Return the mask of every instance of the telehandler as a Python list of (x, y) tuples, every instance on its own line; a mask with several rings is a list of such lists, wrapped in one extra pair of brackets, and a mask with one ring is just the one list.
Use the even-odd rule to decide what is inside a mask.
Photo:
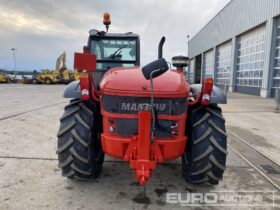
[(105, 154), (128, 162), (134, 173), (135, 177), (142, 186), (148, 181), (157, 165), (166, 161), (181, 158), (182, 162), (182, 173), (185, 180), (191, 183), (209, 183), (215, 185), (223, 178), (223, 174), (226, 168), (227, 144), (227, 136), (225, 126), (225, 120), (222, 115), (222, 111), (218, 104), (227, 103), (226, 97), (220, 89), (213, 85), (213, 78), (205, 78), (202, 84), (189, 85), (183, 73), (183, 69), (188, 63), (188, 58), (183, 56), (177, 56), (172, 59), (172, 63), (175, 69), (171, 69), (162, 54), (162, 50), (165, 38), (161, 39), (158, 49), (158, 59), (140, 68), (140, 39), (138, 35), (133, 33), (109, 33), (108, 29), (111, 22), (109, 13), (104, 13), (104, 22), (107, 31), (90, 30), (87, 45), (83, 47), (83, 53), (75, 53), (74, 60), (74, 68), (81, 70), (80, 81), (74, 81), (67, 86), (63, 97), (71, 99), (60, 120), (60, 127), (57, 135), (58, 139), (58, 146), (57, 153), (62, 175), (70, 179), (94, 180), (100, 175)]

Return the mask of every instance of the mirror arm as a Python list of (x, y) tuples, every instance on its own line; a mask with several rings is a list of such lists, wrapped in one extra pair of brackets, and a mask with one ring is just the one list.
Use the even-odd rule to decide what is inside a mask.
[(162, 70), (161, 69), (157, 69), (153, 71), (150, 74), (150, 79), (151, 93), (150, 91), (151, 96), (151, 100), (150, 104), (151, 103), (152, 119), (151, 137), (151, 143), (155, 142), (154, 141), (154, 137), (155, 125), (155, 117), (154, 102), (154, 92), (153, 79), (153, 75), (158, 72)]

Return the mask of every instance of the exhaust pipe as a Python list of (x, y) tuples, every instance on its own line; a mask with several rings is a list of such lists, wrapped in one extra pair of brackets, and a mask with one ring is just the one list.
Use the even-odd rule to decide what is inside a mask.
[(163, 50), (162, 50), (164, 42), (165, 42), (165, 37), (163, 36), (160, 41), (159, 43), (158, 50), (158, 59), (162, 58)]

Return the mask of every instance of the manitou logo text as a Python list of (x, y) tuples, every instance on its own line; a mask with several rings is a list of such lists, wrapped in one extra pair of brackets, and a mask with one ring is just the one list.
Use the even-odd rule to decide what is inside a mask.
[[(121, 106), (121, 111), (138, 111), (143, 109), (147, 104), (148, 103), (122, 103)], [(155, 103), (154, 106), (154, 108), (158, 111), (165, 111), (166, 107), (166, 104)]]

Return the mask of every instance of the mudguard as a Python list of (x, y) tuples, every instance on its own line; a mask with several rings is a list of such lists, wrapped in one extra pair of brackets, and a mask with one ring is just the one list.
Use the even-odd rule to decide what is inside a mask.
[[(214, 85), (213, 88), (210, 100), (211, 105), (212, 104), (227, 104), (227, 99), (225, 95), (222, 90), (218, 87)], [(191, 90), (194, 96), (194, 98), (199, 97), (202, 87), (202, 85), (200, 84), (194, 84), (192, 85), (191, 86)]]
[[(81, 98), (80, 87), (80, 81), (74, 81), (72, 82), (66, 86), (63, 96), (65, 98)], [(225, 95), (221, 89), (216, 86), (213, 86), (212, 95), (211, 93), (210, 103), (215, 104), (227, 104), (227, 99)], [(202, 85), (200, 84), (195, 84), (191, 85), (191, 90), (195, 98), (199, 96), (202, 88)]]
[(63, 97), (66, 98), (81, 98), (80, 87), (80, 81), (74, 81), (72, 82), (66, 86), (66, 87), (64, 91)]

